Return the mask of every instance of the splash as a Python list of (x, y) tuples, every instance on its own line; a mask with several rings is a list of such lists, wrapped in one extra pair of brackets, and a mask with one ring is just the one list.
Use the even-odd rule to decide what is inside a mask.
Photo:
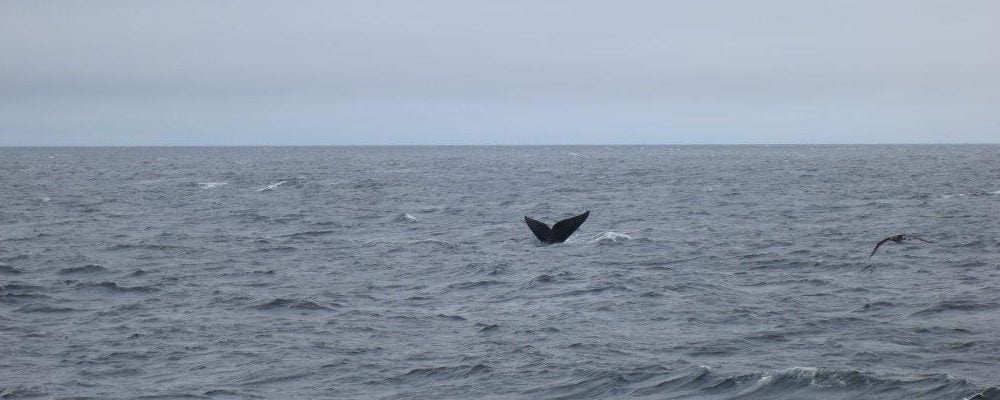
[(614, 243), (628, 241), (633, 239), (632, 237), (626, 234), (609, 231), (604, 233), (597, 237), (588, 241), (591, 243), (601, 244), (606, 243)]

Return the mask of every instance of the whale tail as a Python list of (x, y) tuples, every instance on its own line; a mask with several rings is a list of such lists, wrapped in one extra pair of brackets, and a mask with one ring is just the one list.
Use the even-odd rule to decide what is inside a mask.
[(541, 222), (526, 216), (524, 217), (525, 221), (529, 228), (539, 240), (545, 243), (559, 243), (563, 242), (567, 239), (585, 222), (589, 215), (589, 211), (573, 217), (556, 222), (551, 228), (547, 225)]

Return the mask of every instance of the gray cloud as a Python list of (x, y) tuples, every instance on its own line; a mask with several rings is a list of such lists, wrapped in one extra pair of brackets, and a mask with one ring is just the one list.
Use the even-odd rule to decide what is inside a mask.
[(594, 2), (342, 1), (292, 2), (263, 1), (63, 2), (8, 1), (0, 4), (0, 145), (43, 144), (191, 144), (656, 143), (997, 142), (1000, 102), (1000, 52), (995, 51), (995, 38), (1000, 37), (1000, 3), (989, 1), (862, 1), (810, 2), (775, 0), (763, 2), (721, 1), (691, 2)]

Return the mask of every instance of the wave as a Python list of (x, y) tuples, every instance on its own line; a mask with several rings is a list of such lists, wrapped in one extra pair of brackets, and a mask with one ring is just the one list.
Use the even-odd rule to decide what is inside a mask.
[(437, 317), (447, 320), (456, 321), (464, 321), (468, 320), (466, 318), (459, 315), (451, 315), (445, 314), (441, 313), (443, 314), (437, 314)]
[(460, 290), (475, 289), (490, 286), (503, 285), (507, 283), (503, 281), (488, 280), (483, 281), (451, 283), (445, 290)]
[(887, 378), (855, 370), (840, 370), (804, 367), (796, 367), (771, 373), (747, 373), (723, 374), (703, 366), (671, 372), (656, 365), (625, 371), (587, 371), (579, 373), (576, 381), (557, 386), (534, 389), (521, 393), (534, 398), (629, 398), (642, 397), (676, 399), (699, 398), (711, 399), (722, 398), (755, 399), (884, 399), (895, 398), (1000, 400), (1000, 391), (996, 387), (980, 388), (966, 381), (943, 374), (933, 374), (900, 379)]
[(963, 400), (1000, 400), (1000, 387), (993, 386), (995, 387), (989, 387)]
[(43, 233), (38, 233), (34, 235), (31, 235), (19, 237), (11, 237), (0, 239), (0, 241), (23, 242), (29, 242), (36, 239), (43, 238), (51, 237), (52, 235), (47, 233), (41, 232)]
[(280, 310), (284, 309), (289, 310), (333, 310), (333, 308), (310, 301), (306, 300), (283, 298), (276, 298), (272, 300), (253, 307), (259, 310)]
[(949, 199), (957, 197), (959, 198), (970, 197), (980, 197), (989, 196), (1000, 195), (1000, 190), (993, 191), (977, 190), (972, 192), (952, 194), (942, 194), (940, 198)]
[(738, 395), (742, 398), (806, 398), (829, 397), (835, 394), (837, 398), (914, 398), (929, 399), (933, 398), (952, 399), (965, 395), (974, 390), (969, 382), (943, 374), (922, 376), (907, 380), (881, 378), (872, 374), (854, 370), (830, 370), (802, 367), (796, 367), (772, 374), (764, 375)]
[(76, 288), (81, 289), (98, 289), (105, 290), (117, 293), (144, 293), (157, 292), (158, 289), (148, 286), (136, 286), (128, 287), (119, 285), (115, 282), (107, 281), (97, 283), (85, 282), (76, 283)]
[(300, 250), (299, 248), (292, 246), (274, 246), (272, 247), (257, 248), (251, 251), (253, 253), (270, 253), (279, 252), (286, 253), (295, 252)]
[[(660, 367), (655, 366), (646, 368), (639, 368), (628, 371), (616, 372), (596, 371), (581, 371), (579, 380), (549, 388), (532, 389), (522, 393), (531, 398), (554, 398), (571, 399), (594, 398), (600, 399), (614, 397), (650, 396), (655, 395), (664, 396), (671, 395), (663, 398), (686, 398), (675, 394), (678, 389), (690, 384), (691, 380), (697, 382), (699, 378), (698, 374), (672, 376), (668, 375), (667, 380), (659, 383), (651, 383), (666, 372)], [(661, 390), (657, 386), (669, 387), (668, 391)], [(682, 383), (674, 388), (673, 382)]]
[(428, 244), (448, 248), (455, 248), (459, 246), (459, 244), (443, 240), (437, 239), (423, 239), (421, 240), (417, 240), (409, 243), (412, 244), (417, 244), (424, 245)]
[(464, 282), (455, 283), (448, 285), (445, 289), (445, 291), (460, 290), (468, 290), (507, 284), (503, 281), (491, 280), (482, 280), (484, 281)]
[(4, 264), (0, 264), (0, 273), (7, 274), (19, 274), (24, 273), (24, 271), (20, 269)]
[(125, 303), (115, 305), (107, 309), (103, 310), (97, 312), (98, 315), (123, 315), (121, 314), (137, 311), (145, 309), (144, 308), (141, 303)]
[(377, 189), (382, 188), (387, 186), (387, 184), (374, 178), (363, 178), (365, 179), (356, 180), (348, 186), (353, 189)]
[(928, 315), (949, 312), (962, 312), (985, 311), (992, 310), (1000, 308), (1000, 304), (996, 303), (982, 303), (969, 300), (949, 300), (940, 302), (924, 309), (913, 313), (914, 316), (921, 315)]
[(556, 294), (561, 297), (569, 297), (587, 295), (594, 295), (609, 291), (616, 292), (631, 292), (632, 290), (625, 286), (620, 284), (603, 284), (603, 285), (582, 289), (576, 289)]
[(35, 291), (40, 291), (45, 289), (45, 287), (37, 285), (26, 284), (18, 283), (9, 283), (5, 284), (0, 281), (0, 293), (20, 294), (24, 294), (24, 292)]
[(798, 285), (802, 284), (812, 286), (829, 286), (832, 282), (824, 279), (816, 278), (800, 278), (798, 279), (784, 279), (778, 280), (772, 279), (755, 282), (743, 285), (749, 287), (784, 286), (789, 285)]
[(108, 247), (105, 249), (109, 251), (130, 250), (156, 250), (163, 251), (183, 249), (187, 249), (186, 247), (170, 245), (149, 244), (141, 243), (129, 244), (131, 243), (124, 243), (120, 244), (116, 244)]
[(985, 243), (985, 242), (981, 240), (975, 239), (976, 240), (968, 241), (964, 241), (960, 243), (951, 246), (961, 248), (975, 248), (982, 247)]
[(825, 262), (821, 259), (795, 259), (776, 256), (774, 258), (762, 259), (747, 261), (747, 268), (754, 270), (783, 269), (800, 270), (804, 269), (825, 267)]
[(26, 313), (63, 313), (81, 311), (75, 308), (65, 307), (58, 307), (43, 305), (32, 304), (28, 304), (16, 309), (16, 311)]
[[(114, 367), (108, 367), (110, 368), (98, 369), (84, 369), (80, 374), (87, 377), (94, 377), (111, 378), (118, 377), (139, 376), (143, 374), (143, 370), (138, 368)], [(170, 398), (176, 398), (175, 396)]]
[(405, 381), (415, 381), (415, 383), (430, 380), (441, 380), (462, 379), (485, 374), (492, 372), (491, 368), (483, 364), (476, 364), (474, 365), (444, 366), (439, 367), (417, 368), (412, 369), (403, 374), (392, 377), (387, 380), (392, 382)]
[(105, 272), (108, 270), (101, 265), (93, 264), (83, 265), (85, 266), (75, 267), (69, 267), (61, 269), (57, 273), (61, 275), (83, 273), (90, 273)]
[(880, 301), (869, 302), (865, 304), (859, 308), (854, 311), (856, 312), (869, 312), (880, 311), (899, 307), (899, 304), (889, 301), (880, 300)]
[(543, 285), (555, 282), (556, 278), (550, 275), (546, 274), (535, 276), (535, 277), (528, 281), (524, 286), (529, 288)]
[(991, 264), (987, 262), (979, 260), (973, 260), (975, 261), (970, 261), (958, 263), (951, 265), (952, 268), (974, 268), (987, 267)]
[(240, 392), (231, 390), (221, 389), (212, 389), (204, 392), (204, 396), (208, 396), (213, 399), (218, 398), (229, 398), (240, 399), (259, 398), (263, 398), (263, 397), (250, 394), (249, 392)]
[(285, 235), (283, 237), (294, 239), (309, 237), (322, 236), (331, 234), (336, 233), (336, 231), (330, 230), (319, 230), (317, 231), (309, 231), (299, 232), (291, 234)]
[(0, 257), (0, 261), (6, 262), (13, 261), (25, 260), (29, 258), (30, 258), (30, 256), (26, 254), (21, 254), (14, 256)]
[(48, 396), (52, 394), (44, 391), (41, 387), (33, 386), (32, 387), (20, 385), (10, 386), (5, 386), (0, 382), (0, 399), (11, 399), (34, 398)]
[[(270, 375), (259, 378), (246, 381), (242, 383), (251, 387), (258, 385), (287, 382), (297, 380), (311, 376), (317, 373), (317, 371), (311, 370), (309, 371), (275, 375)], [(259, 374), (269, 374), (268, 372), (258, 373)]]

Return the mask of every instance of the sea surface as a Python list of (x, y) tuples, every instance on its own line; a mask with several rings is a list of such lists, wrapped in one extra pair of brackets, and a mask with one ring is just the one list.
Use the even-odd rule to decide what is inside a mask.
[[(1000, 146), (991, 145), (812, 146), (56, 148), (0, 148), (0, 399), (115, 399), (998, 399), (1000, 390)], [(565, 244), (543, 245), (527, 230), (524, 215), (549, 223), (590, 210), (590, 218)], [(915, 234), (934, 242), (888, 243), (869, 259), (874, 242), (896, 233)]]

